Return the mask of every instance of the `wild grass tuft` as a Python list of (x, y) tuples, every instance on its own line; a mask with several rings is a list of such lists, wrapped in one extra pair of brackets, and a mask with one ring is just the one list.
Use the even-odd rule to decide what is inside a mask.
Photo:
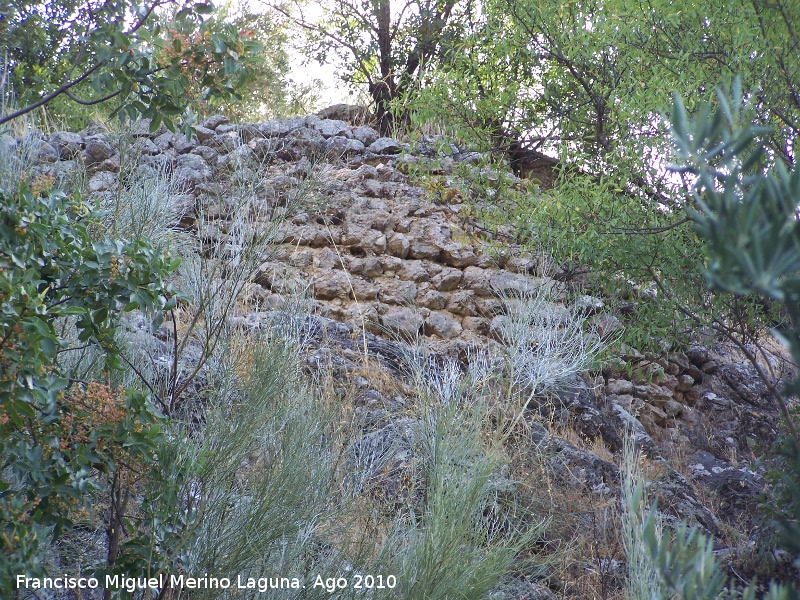
[(580, 373), (594, 366), (599, 356), (609, 343), (602, 339), (577, 304), (566, 306), (557, 302), (559, 298), (559, 291), (554, 281), (544, 278), (536, 289), (501, 294), (505, 310), (502, 324), (498, 332), (503, 341), (501, 361), (507, 388), (507, 397), (516, 399), (518, 411), (515, 417), (511, 420), (509, 430), (516, 426), (535, 397), (558, 392), (568, 382)]
[(508, 458), (500, 436), (490, 428), (489, 411), (490, 389), (485, 387), (489, 362), (476, 358), (465, 373), (455, 362), (447, 361), (437, 365), (426, 352), (416, 351), (409, 358), (412, 378), (418, 385), (417, 424), (414, 435), (414, 450), (420, 457), (417, 476), (421, 490), (422, 501), (417, 509), (398, 516), (377, 560), (398, 574), (399, 597), (426, 599), (465, 598), (478, 599), (497, 586), (513, 569), (521, 554), (544, 531), (545, 521), (519, 519), (513, 497), (514, 483), (508, 476)]
[[(306, 586), (305, 575), (315, 572), (336, 572), (342, 570), (338, 553), (331, 551), (322, 532), (331, 522), (345, 519), (331, 500), (335, 497), (339, 440), (335, 431), (336, 414), (319, 406), (299, 375), (297, 345), (287, 339), (264, 333), (253, 336), (229, 357), (234, 384), (208, 402), (202, 424), (177, 424), (168, 434), (169, 442), (159, 461), (161, 486), (157, 487), (149, 504), (149, 517), (154, 521), (161, 515), (191, 515), (191, 521), (184, 524), (187, 542), (180, 565), (188, 573), (214, 573), (232, 577), (299, 577)], [(286, 598), (287, 590), (274, 590), (267, 594), (252, 590), (243, 597)], [(212, 590), (197, 597), (218, 598), (221, 592)]]

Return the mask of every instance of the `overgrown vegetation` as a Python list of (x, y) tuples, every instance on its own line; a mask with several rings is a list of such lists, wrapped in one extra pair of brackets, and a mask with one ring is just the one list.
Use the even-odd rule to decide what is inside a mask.
[[(782, 386), (759, 358), (758, 340), (768, 326), (800, 365), (800, 237), (797, 218), (800, 178), (796, 166), (800, 8), (787, 1), (690, 4), (677, 13), (671, 3), (497, 0), (410, 2), (398, 13), (387, 0), (361, 4), (332, 0), (323, 25), (309, 21), (282, 3), (271, 13), (221, 11), (204, 2), (9, 3), (0, 20), (3, 103), (0, 125), (16, 126), (16, 139), (0, 155), (0, 547), (0, 595), (17, 599), (16, 575), (194, 575), (260, 580), (278, 573), (300, 578), (306, 590), (248, 588), (236, 597), (482, 598), (539, 568), (549, 517), (585, 528), (589, 517), (557, 514), (574, 499), (554, 501), (519, 465), (533, 462), (531, 406), (591, 368), (606, 345), (578, 305), (557, 303), (577, 291), (602, 295), (624, 323), (622, 343), (664, 355), (700, 332), (723, 336), (748, 358), (781, 411), (783, 434), (776, 444), (763, 543), (800, 556), (800, 490), (799, 379)], [(302, 367), (315, 324), (302, 295), (252, 329), (237, 314), (260, 264), (270, 256), (276, 225), (312, 199), (313, 169), (280, 206), (265, 199), (262, 166), (242, 153), (225, 165), (230, 177), (207, 187), (190, 232), (180, 228), (182, 189), (167, 170), (140, 163), (132, 138), (116, 135), (122, 160), (114, 187), (89, 197), (80, 177), (64, 182), (32, 174), (37, 134), (18, 120), (44, 106), (55, 119), (83, 127), (91, 116), (150, 119), (150, 130), (181, 125), (188, 136), (199, 115), (215, 111), (250, 120), (306, 109), (309, 89), (288, 81), (287, 25), (272, 19), (280, 13), (304, 29), (315, 58), (340, 53), (346, 81), (367, 84), (382, 134), (438, 128), (443, 149), (453, 141), (481, 152), (473, 161), (405, 165), (436, 204), (462, 199), (464, 228), (524, 247), (556, 261), (555, 281), (502, 299), (501, 354), (471, 356), (468, 366), (444, 361), (416, 347), (405, 358), (409, 403), (399, 426), (377, 442), (330, 371)], [(602, 598), (795, 598), (800, 592), (792, 581), (728, 582), (708, 537), (683, 525), (671, 531), (646, 504), (647, 487), (631, 440), (623, 450), (621, 533), (608, 530), (620, 515), (609, 503), (588, 508), (594, 531), (612, 550), (589, 550)], [(383, 577), (377, 590), (316, 584), (315, 572), (330, 577)], [(170, 584), (151, 592), (106, 588), (105, 597), (178, 598), (184, 593)], [(716, 111), (704, 105), (716, 83), (734, 80), (732, 98), (718, 93)], [(608, 556), (623, 551), (629, 563), (620, 583)], [(535, 168), (541, 151), (556, 155), (540, 179)], [(198, 590), (191, 597), (234, 597), (234, 591)], [(672, 120), (678, 167), (665, 166), (674, 152), (667, 125)], [(398, 447), (403, 451), (402, 469), (391, 461)], [(672, 91), (687, 100), (669, 106)]]
[(138, 4), (127, 2), (100, 3), (68, 0), (43, 5), (35, 2), (5, 2), (0, 7), (3, 23), (0, 33), (0, 66), (5, 112), (0, 118), (1, 124), (41, 107), (47, 107), (47, 113), (38, 112), (43, 123), (65, 123), (71, 130), (84, 128), (91, 120), (119, 117), (124, 119), (149, 118), (155, 131), (162, 121), (172, 129), (179, 122), (188, 131), (200, 115), (225, 111), (239, 118), (280, 115), (309, 108), (314, 96), (308, 86), (291, 82), (285, 29), (268, 15), (202, 2), (174, 0)]
[[(156, 251), (141, 236), (177, 216), (152, 206), (153, 201), (168, 202), (170, 188), (156, 171), (149, 182), (141, 177), (117, 192), (123, 201), (112, 220), (73, 196), (37, 186), (9, 192), (3, 206), (3, 486), (4, 572), (3, 595), (17, 597), (16, 575), (42, 576), (66, 570), (93, 575), (211, 573), (256, 578), (277, 572), (341, 574), (352, 564), (365, 572), (393, 574), (404, 597), (448, 597), (454, 588), (477, 600), (501, 578), (536, 530), (510, 521), (496, 501), (503, 448), (486, 442), (487, 405), (480, 395), (460, 398), (441, 395), (473, 387), (453, 368), (448, 386), (426, 392), (415, 437), (420, 450), (416, 507), (393, 518), (379, 517), (372, 525), (387, 535), (381, 543), (363, 536), (357, 521), (376, 517), (362, 511), (360, 490), (347, 482), (363, 478), (346, 459), (356, 428), (341, 425), (344, 408), (299, 372), (304, 315), (290, 314), (263, 336), (238, 334), (231, 319), (237, 298), (268, 250), (270, 228), (249, 205), (258, 183), (245, 180), (227, 192), (243, 222), (232, 222), (225, 245), (207, 247), (204, 255), (185, 240), (174, 245), (184, 261), (163, 258), (170, 244)], [(133, 241), (95, 241), (108, 227)], [(159, 327), (168, 331), (163, 348), (152, 335)], [(135, 219), (139, 210), (148, 210), (152, 218), (144, 224)], [(166, 281), (167, 276), (186, 290), (178, 294)], [(312, 597), (330, 593), (318, 587)], [(465, 544), (474, 550), (466, 561)], [(267, 228), (254, 236), (255, 225)], [(123, 311), (139, 315), (123, 319)]]
[[(762, 135), (770, 133), (768, 128), (752, 126), (738, 80), (730, 97), (718, 92), (718, 105), (714, 112), (708, 104), (695, 121), (690, 123), (680, 98), (676, 96), (673, 125), (680, 163), (676, 170), (694, 175), (691, 215), (698, 233), (706, 242), (709, 259), (704, 273), (710, 288), (740, 296), (754, 294), (779, 302), (789, 315), (789, 323), (772, 331), (788, 347), (795, 362), (800, 364), (800, 332), (797, 328), (800, 303), (797, 273), (800, 266), (800, 241), (796, 200), (800, 194), (800, 176), (795, 169), (787, 170), (781, 163), (765, 169), (766, 156)], [(662, 581), (661, 598), (674, 594), (681, 598), (756, 598), (756, 581), (740, 592), (733, 582), (727, 583), (713, 555), (713, 543), (696, 530), (679, 529), (666, 539), (657, 534), (654, 510), (644, 527), (643, 538)], [(783, 459), (775, 475), (778, 484), (771, 513), (782, 545), (797, 557), (799, 553), (800, 512), (800, 439), (797, 432), (797, 410), (798, 378), (778, 390), (768, 375), (759, 368), (759, 372), (781, 409), (785, 431), (773, 450)], [(771, 583), (765, 598), (794, 598), (799, 591), (794, 583)], [(632, 498), (631, 510), (638, 510), (638, 498)]]
[[(301, 303), (260, 333), (240, 331), (237, 302), (270, 249), (273, 227), (296, 206), (272, 207), (265, 201), (258, 169), (241, 163), (215, 200), (231, 208), (225, 237), (214, 237), (217, 225), (200, 209), (193, 234), (174, 228), (182, 216), (175, 203), (178, 190), (165, 172), (123, 156), (116, 186), (84, 201), (78, 189), (67, 193), (10, 168), (4, 181), (18, 185), (3, 195), (2, 298), (3, 319), (2, 489), (5, 597), (26, 597), (16, 586), (16, 575), (39, 577), (66, 572), (98, 577), (143, 573), (150, 577), (205, 572), (256, 580), (274, 573), (295, 573), (309, 589), (303, 597), (327, 597), (330, 591), (303, 578), (312, 573), (392, 574), (392, 593), (400, 597), (450, 597), (453, 592), (479, 600), (517, 566), (517, 559), (542, 533), (542, 519), (515, 506), (512, 481), (503, 475), (507, 460), (503, 429), (492, 428), (490, 414), (506, 411), (505, 423), (518, 418), (519, 405), (506, 403), (503, 371), (490, 373), (487, 362), (476, 361), (465, 376), (455, 364), (437, 368), (424, 351), (407, 361), (421, 401), (411, 409), (415, 460), (410, 495), (391, 515), (365, 491), (374, 488), (380, 454), (365, 462), (352, 461), (361, 433), (358, 422), (349, 422), (348, 405), (300, 367), (309, 322)], [(540, 311), (539, 333), (549, 326), (555, 339), (567, 316), (552, 320), (545, 314), (552, 306), (544, 289), (516, 326), (518, 333)], [(544, 373), (553, 360), (568, 360), (569, 348), (563, 335), (559, 346), (525, 366)], [(107, 588), (105, 596), (148, 594)], [(159, 597), (175, 597), (179, 590), (158, 589)], [(355, 597), (359, 591), (343, 588), (337, 597)], [(521, 392), (528, 394), (535, 382), (525, 380)], [(294, 203), (304, 203), (303, 184)], [(131, 147), (121, 136), (121, 152)], [(564, 364), (571, 373), (581, 365)]]
[[(671, 344), (684, 344), (697, 325), (680, 308), (687, 305), (706, 324), (727, 322), (742, 340), (752, 340), (757, 329), (775, 317), (750, 297), (723, 297), (706, 293), (698, 266), (703, 261), (703, 243), (697, 238), (682, 210), (690, 184), (665, 168), (672, 151), (668, 125), (671, 93), (681, 93), (691, 111), (713, 95), (714, 86), (737, 76), (752, 99), (753, 119), (769, 129), (763, 133), (771, 161), (794, 163), (793, 141), (798, 124), (798, 90), (797, 34), (800, 17), (793, 3), (719, 2), (675, 8), (669, 3), (581, 2), (504, 0), (482, 3), (480, 12), (470, 13), (471, 3), (456, 4), (451, 14), (469, 13), (469, 19), (447, 21), (448, 34), (438, 38), (419, 82), (394, 101), (399, 121), (414, 123), (410, 130), (432, 125), (472, 148), (479, 148), (524, 174), (537, 168), (541, 151), (559, 160), (540, 196), (519, 203), (511, 193), (480, 199), (490, 208), (479, 213), (489, 227), (496, 220), (515, 225), (518, 241), (553, 257), (565, 277), (618, 302), (629, 315), (623, 341), (636, 347), (659, 352)], [(411, 23), (393, 38), (396, 47), (419, 38), (419, 33)], [(482, 186), (483, 177), (471, 175), (466, 185)], [(646, 301), (653, 288), (659, 288), (659, 303)], [(369, 56), (378, 56), (375, 50), (363, 50)]]

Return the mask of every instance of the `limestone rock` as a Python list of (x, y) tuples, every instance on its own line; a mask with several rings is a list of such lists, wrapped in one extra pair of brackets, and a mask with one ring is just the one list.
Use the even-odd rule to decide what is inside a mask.
[(393, 279), (385, 282), (382, 286), (379, 295), (381, 301), (388, 304), (407, 305), (413, 302), (416, 297), (417, 291), (417, 285), (412, 281), (405, 281), (397, 279)]
[(206, 145), (215, 150), (221, 155), (225, 155), (236, 149), (242, 143), (235, 134), (236, 133), (232, 132), (227, 134), (216, 135), (205, 143)]
[(489, 278), (489, 274), (486, 270), (473, 266), (469, 266), (464, 269), (462, 283), (463, 287), (474, 291), (476, 295), (483, 297), (488, 297), (493, 296)]
[(157, 145), (154, 141), (147, 137), (139, 137), (133, 144), (132, 150), (139, 154), (156, 155), (169, 149), (170, 145), (169, 141), (162, 146)]
[(706, 532), (714, 536), (718, 536), (720, 532), (719, 524), (713, 512), (699, 502), (688, 480), (673, 469), (667, 466), (667, 476), (659, 481), (652, 482), (651, 491), (659, 506), (667, 515), (667, 522), (674, 526), (678, 520), (685, 521), (691, 526), (698, 525)]
[(195, 127), (195, 132), (198, 139), (201, 144), (212, 138), (216, 134), (212, 129), (199, 125)]
[(572, 416), (576, 418), (576, 425), (581, 433), (588, 439), (601, 438), (608, 448), (615, 452), (621, 450), (622, 446), (621, 433), (616, 422), (607, 414), (600, 410), (595, 389), (577, 375), (573, 375), (556, 382), (555, 394), (558, 399), (569, 411)]
[(656, 444), (641, 422), (623, 407), (621, 403), (616, 403), (612, 405), (610, 417), (616, 419), (619, 424), (617, 428), (620, 432), (631, 431), (633, 434), (634, 447), (638, 450), (643, 452), (647, 456), (653, 458), (658, 456)]
[(388, 308), (387, 312), (380, 317), (381, 325), (390, 332), (399, 335), (405, 339), (410, 339), (418, 335), (421, 331), (424, 324), (423, 318), (415, 311), (411, 309), (399, 307)]
[(447, 292), (455, 290), (461, 282), (463, 274), (459, 269), (451, 268), (445, 268), (438, 274), (431, 279), (431, 283), (439, 292)]
[(406, 260), (401, 262), (397, 269), (397, 274), (400, 279), (418, 282), (428, 281), (430, 278), (430, 274), (423, 261), (415, 260)]
[(162, 123), (153, 131), (151, 131), (151, 119), (141, 119), (133, 126), (132, 135), (135, 137), (148, 137), (152, 138), (162, 134), (167, 130), (166, 126)]
[(708, 349), (702, 346), (695, 346), (686, 351), (686, 355), (691, 362), (696, 366), (701, 367), (704, 363), (708, 361), (709, 357), (708, 353)]
[(602, 311), (605, 307), (605, 303), (600, 299), (592, 296), (582, 295), (576, 302), (576, 308), (582, 315), (587, 317), (595, 315)]
[(321, 119), (338, 119), (354, 125), (358, 125), (370, 122), (372, 120), (372, 116), (368, 109), (362, 106), (341, 103), (330, 106), (318, 112), (316, 116)]
[(699, 482), (718, 494), (722, 501), (721, 508), (725, 511), (725, 515), (733, 521), (737, 513), (741, 514), (745, 511), (751, 512), (756, 508), (757, 499), (763, 488), (764, 484), (763, 478), (756, 471), (744, 466), (738, 468), (706, 451), (698, 449), (688, 460), (692, 480)]
[(210, 130), (216, 130), (220, 125), (224, 125), (230, 122), (229, 118), (223, 115), (213, 115), (208, 117), (201, 121), (199, 125)]
[(689, 374), (685, 374), (678, 377), (678, 383), (676, 387), (676, 391), (687, 391), (695, 384), (695, 380)]
[(312, 280), (314, 296), (319, 299), (347, 298), (350, 290), (350, 285), (347, 274), (341, 271), (333, 271), (315, 276)]
[(418, 259), (437, 260), (440, 255), (441, 251), (439, 246), (438, 246), (428, 238), (420, 237), (414, 237), (409, 239), (410, 243), (409, 256)]
[(627, 395), (632, 394), (634, 390), (634, 386), (631, 381), (623, 379), (609, 379), (605, 389), (608, 395)]
[(378, 277), (383, 274), (382, 264), (379, 258), (375, 257), (367, 257), (365, 258), (356, 258), (351, 261), (349, 268), (350, 271), (370, 278)]
[(325, 271), (329, 271), (335, 269), (340, 268), (341, 266), (340, 260), (337, 254), (329, 248), (325, 247), (315, 255), (313, 262), (314, 266)]
[(116, 178), (114, 174), (110, 172), (98, 172), (88, 181), (88, 188), (91, 193), (95, 193), (108, 190), (112, 190), (116, 188)]
[(501, 343), (505, 341), (505, 333), (507, 325), (507, 317), (504, 315), (497, 315), (490, 321), (489, 328), (489, 334), (492, 338)]
[(603, 341), (607, 341), (615, 337), (619, 331), (624, 328), (622, 322), (613, 315), (606, 313), (602, 313), (592, 317), (591, 322), (597, 333)]
[(438, 312), (432, 312), (425, 320), (425, 331), (426, 335), (436, 335), (445, 339), (451, 339), (461, 334), (462, 330), (462, 326), (456, 321), (450, 317), (446, 313)]
[(675, 400), (669, 400), (661, 407), (664, 412), (669, 418), (679, 418), (682, 414), (685, 407), (681, 404)]
[(213, 176), (213, 171), (203, 157), (196, 154), (185, 154), (177, 157), (173, 177), (176, 184), (184, 189), (192, 189), (201, 183), (210, 180)]
[(108, 130), (106, 126), (101, 123), (96, 121), (93, 121), (88, 124), (86, 128), (79, 133), (84, 139), (89, 137), (107, 134)]
[(417, 298), (417, 303), (419, 306), (433, 310), (440, 310), (446, 307), (448, 303), (448, 298), (443, 294), (435, 290), (427, 290)]
[(83, 140), (80, 134), (68, 132), (56, 132), (48, 138), (49, 143), (58, 151), (60, 160), (69, 160), (77, 158), (80, 154), (83, 146)]
[(633, 396), (628, 394), (624, 394), (618, 395), (614, 394), (610, 394), (606, 396), (606, 402), (612, 405), (617, 405), (621, 407), (627, 411), (631, 411), (634, 401), (635, 400)]
[(33, 152), (34, 160), (44, 163), (53, 163), (60, 160), (60, 153), (53, 145), (43, 140), (39, 140), (34, 146)]
[(378, 288), (374, 283), (365, 280), (359, 277), (353, 277), (350, 281), (350, 285), (352, 289), (351, 293), (357, 301), (361, 301), (376, 300), (378, 296)]
[[(245, 330), (281, 326), (263, 313), (284, 307), (290, 294), (312, 290), (314, 315), (303, 324), (309, 346), (305, 367), (311, 370), (332, 369), (337, 386), (360, 367), (362, 352), (374, 356), (393, 373), (400, 373), (407, 348), (391, 339), (423, 336), (435, 355), (469, 360), (476, 349), (496, 350), (508, 320), (500, 296), (526, 296), (539, 288), (542, 262), (511, 243), (497, 251), (498, 239), (486, 240), (470, 234), (458, 202), (438, 204), (403, 172), (437, 161), (431, 173), (455, 189), (463, 169), (484, 159), (469, 149), (450, 147), (451, 156), (436, 155), (445, 139), (425, 139), (412, 150), (366, 126), (352, 127), (347, 120), (325, 111), (318, 116), (274, 120), (255, 125), (231, 124), (216, 116), (195, 128), (196, 137), (189, 140), (161, 128), (151, 134), (147, 123), (137, 124), (130, 150), (139, 154), (135, 179), (167, 172), (182, 189), (170, 197), (178, 228), (199, 241), (210, 255), (236, 253), (232, 209), (248, 210), (256, 231), (277, 223), (279, 242), (238, 298), (263, 312), (234, 316), (230, 323)], [(778, 421), (776, 406), (754, 372), (743, 363), (731, 360), (715, 345), (654, 356), (627, 349), (624, 364), (603, 369), (605, 380), (576, 377), (554, 382), (546, 399), (534, 398), (524, 415), (528, 425), (538, 419), (574, 424), (581, 441), (572, 445), (532, 429), (535, 442), (544, 443), (560, 473), (583, 486), (583, 493), (616, 494), (618, 476), (612, 463), (578, 446), (599, 438), (610, 451), (617, 452), (626, 429), (634, 432), (635, 445), (657, 463), (674, 451), (702, 447), (706, 453), (690, 459), (691, 482), (708, 488), (727, 515), (749, 510), (763, 483), (755, 469), (716, 456), (749, 457), (750, 440), (774, 440)], [(34, 140), (51, 162), (31, 166), (30, 175), (75, 172), (82, 157), (89, 168), (88, 188), (98, 201), (111, 197), (120, 167), (115, 136), (94, 125), (81, 135), (62, 132)], [(357, 386), (356, 415), (370, 432), (350, 452), (364, 458), (390, 438), (402, 445), (414, 432), (384, 429), (400, 421), (367, 372)], [(713, 532), (716, 517), (697, 500), (690, 485), (667, 469), (667, 480), (647, 483), (672, 519), (685, 517)], [(606, 340), (634, 317), (634, 307), (610, 314), (601, 296), (580, 298), (575, 308)], [(400, 490), (408, 456), (393, 455), (383, 466), (391, 472), (377, 487)], [(558, 327), (575, 313), (560, 301), (544, 307), (549, 326)], [(13, 136), (0, 136), (0, 151), (13, 157), (19, 144)], [(243, 187), (253, 196), (243, 208), (231, 198)], [(497, 180), (504, 174), (487, 171), (483, 176)], [(635, 371), (631, 381), (625, 378), (628, 366)]]
[(673, 399), (673, 392), (667, 388), (654, 384), (648, 384), (644, 385), (634, 385), (634, 394), (638, 397), (643, 399), (646, 401), (660, 406), (668, 401)]
[(240, 171), (244, 169), (255, 169), (259, 166), (259, 162), (252, 148), (246, 145), (241, 145), (225, 155), (218, 158), (217, 165), (219, 168), (226, 169), (233, 172)]
[[(172, 141), (174, 137), (173, 132), (165, 131), (159, 135), (152, 138), (144, 138), (149, 141), (151, 146), (156, 148), (159, 152), (166, 152), (172, 145)], [(143, 145), (140, 140), (139, 148)], [(155, 152), (151, 152), (151, 154), (155, 154)]]
[(361, 188), (363, 189), (366, 196), (376, 198), (381, 198), (386, 196), (387, 187), (382, 182), (372, 179), (365, 179), (361, 184)]
[(84, 158), (84, 162), (88, 165), (99, 163), (111, 158), (114, 154), (114, 149), (107, 139), (104, 135), (97, 135), (88, 138), (85, 142), (85, 148), (83, 154)]
[[(284, 150), (297, 160), (302, 156), (307, 156), (315, 154), (324, 149), (325, 145), (325, 139), (319, 131), (315, 129), (306, 127), (302, 127), (294, 130), (286, 136)], [(296, 151), (294, 154), (292, 150)]]
[(348, 124), (341, 120), (335, 119), (324, 119), (313, 125), (325, 138), (340, 137), (344, 137), (349, 139), (353, 137)]
[(372, 303), (361, 302), (350, 305), (346, 310), (344, 318), (360, 329), (366, 328), (367, 331), (380, 335), (387, 333), (380, 328), (380, 318), (376, 306)]
[(358, 140), (342, 136), (337, 136), (328, 138), (324, 146), (328, 156), (334, 158), (345, 157), (357, 153), (364, 152), (364, 144)]
[(548, 461), (557, 474), (566, 479), (580, 482), (589, 490), (599, 494), (610, 494), (618, 490), (619, 482), (619, 471), (616, 466), (593, 453), (579, 448), (558, 437), (551, 436), (543, 426), (537, 423), (530, 423), (532, 441), (537, 447), (539, 452), (551, 457)]
[(193, 136), (188, 140), (185, 135), (180, 134), (176, 134), (172, 141), (172, 145), (177, 154), (185, 154), (191, 152), (198, 144), (198, 136)]
[(219, 156), (219, 152), (211, 147), (203, 145), (199, 145), (192, 150), (191, 153), (200, 156), (209, 164), (215, 164)]
[(365, 146), (369, 146), (379, 138), (379, 132), (368, 126), (358, 126), (352, 133), (354, 138), (362, 142)]
[(170, 196), (171, 207), (175, 214), (179, 220), (186, 215), (194, 212), (196, 208), (197, 200), (195, 195), (191, 193), (182, 193), (176, 194)]
[(515, 294), (513, 295), (526, 294), (535, 291), (536, 287), (535, 281), (522, 275), (503, 270), (491, 276), (490, 281), (491, 288), (498, 294)]
[(703, 373), (712, 374), (718, 370), (718, 377), (746, 403), (758, 407), (765, 407), (770, 405), (773, 401), (768, 389), (752, 365), (746, 362), (731, 362), (712, 370), (708, 368), (709, 364), (717, 365), (716, 361), (708, 361), (703, 367)]
[(448, 311), (455, 314), (465, 316), (477, 316), (478, 313), (475, 301), (475, 294), (470, 290), (463, 290), (455, 293), (451, 296), (447, 306)]
[(394, 256), (404, 259), (408, 256), (410, 249), (410, 243), (404, 234), (400, 233), (394, 233), (389, 238), (387, 244), (387, 252), (393, 256)]
[(463, 317), (461, 322), (463, 330), (476, 333), (482, 336), (489, 336), (489, 323), (488, 319), (481, 317), (474, 317), (470, 316), (468, 317)]
[(442, 250), (442, 259), (445, 264), (455, 267), (461, 268), (477, 264), (478, 258), (472, 249), (468, 247), (463, 247), (455, 243), (447, 243)]
[(401, 152), (403, 148), (402, 144), (401, 144), (392, 138), (386, 137), (381, 137), (372, 143), (367, 147), (367, 151), (377, 154), (397, 154)]

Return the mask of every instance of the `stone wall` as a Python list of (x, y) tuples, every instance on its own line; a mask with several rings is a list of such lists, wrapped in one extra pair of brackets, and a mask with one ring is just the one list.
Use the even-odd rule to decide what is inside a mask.
[[(293, 191), (303, 187), (312, 191), (317, 209), (303, 207), (281, 226), (275, 254), (264, 261), (254, 281), (262, 288), (250, 290), (254, 297), (272, 309), (281, 306), (286, 288), (311, 290), (319, 315), (361, 326), (375, 333), (405, 337), (423, 335), (447, 351), (459, 352), (468, 346), (485, 345), (496, 334), (501, 305), (497, 295), (536, 289), (541, 281), (536, 262), (507, 246), (501, 253), (460, 229), (460, 195), (454, 195), (448, 203), (433, 204), (403, 171), (421, 157), (434, 155), (437, 139), (430, 138), (414, 147), (380, 135), (368, 126), (353, 126), (341, 121), (311, 116), (249, 125), (230, 125), (225, 117), (211, 117), (200, 124), (192, 141), (161, 128), (151, 133), (145, 121), (136, 127), (132, 149), (143, 166), (167, 170), (184, 191), (176, 200), (184, 214), (181, 226), (192, 230), (200, 210), (205, 215), (204, 235), (211, 231), (216, 216), (218, 236), (225, 236), (226, 209), (216, 207), (225, 179), (242, 170), (258, 171), (265, 186), (260, 199), (278, 205)], [(93, 194), (112, 194), (121, 163), (116, 138), (95, 125), (80, 134), (60, 132), (38, 142), (39, 170), (58, 176), (75, 169), (79, 160), (89, 171), (88, 190)], [(449, 156), (439, 164), (444, 173), (462, 161), (474, 162), (478, 155), (449, 146)]]

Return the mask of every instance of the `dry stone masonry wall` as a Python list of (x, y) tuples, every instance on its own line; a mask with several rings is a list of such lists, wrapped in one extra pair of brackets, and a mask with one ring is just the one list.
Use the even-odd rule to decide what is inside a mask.
[[(434, 155), (445, 142), (429, 137), (413, 147), (383, 136), (368, 126), (312, 116), (237, 126), (219, 115), (200, 122), (191, 141), (162, 127), (151, 133), (147, 122), (138, 123), (121, 158), (119, 138), (96, 124), (79, 133), (60, 132), (24, 140), (35, 156), (31, 174), (61, 179), (86, 169), (90, 195), (114, 195), (126, 151), (136, 157), (140, 169), (154, 169), (170, 174), (180, 190), (173, 200), (182, 217), (177, 226), (196, 232), (201, 214), (207, 243), (224, 242), (230, 213), (223, 194), (229, 181), (246, 173), (257, 174), (262, 183), (254, 200), (276, 210), (300, 197), (300, 206), (278, 229), (274, 252), (264, 258), (243, 300), (267, 310), (279, 310), (293, 292), (311, 292), (319, 318), (348, 323), (351, 328), (386, 337), (426, 336), (430, 347), (461, 357), (468, 348), (491, 346), (502, 332), (502, 295), (534, 290), (544, 281), (539, 262), (507, 245), (501, 252), (462, 229), (460, 195), (454, 195), (446, 202), (431, 202), (406, 174), (410, 166)], [(748, 444), (774, 439), (777, 409), (750, 366), (725, 351), (711, 352), (701, 346), (682, 353), (648, 357), (632, 351), (619, 365), (608, 367), (596, 382), (577, 382), (577, 391), (561, 397), (563, 409), (588, 439), (600, 438), (616, 453), (626, 423), (632, 423), (642, 446), (652, 455), (689, 447), (693, 480), (723, 494), (731, 514), (749, 510), (763, 483), (755, 469), (732, 458), (753, 456)], [(594, 490), (605, 479), (596, 456), (570, 449), (586, 482)], [(437, 164), (440, 173), (450, 173), (458, 163), (476, 164), (481, 156), (449, 145)], [(612, 329), (620, 325), (599, 300), (589, 298), (586, 307), (601, 328)], [(24, 141), (1, 136), (0, 151), (9, 154), (20, 148)], [(689, 484), (674, 473), (675, 494), (684, 494)], [(694, 520), (714, 531), (713, 521), (701, 515)]]
[[(318, 314), (335, 320), (349, 322), (375, 333), (411, 337), (422, 334), (449, 352), (462, 352), (467, 346), (484, 345), (497, 334), (501, 304), (498, 295), (537, 289), (541, 275), (534, 260), (509, 251), (499, 256), (478, 240), (469, 238), (458, 226), (459, 196), (450, 205), (427, 202), (422, 188), (411, 184), (403, 169), (421, 156), (434, 154), (437, 140), (432, 138), (414, 147), (383, 136), (368, 126), (353, 126), (343, 121), (312, 116), (233, 126), (224, 116), (213, 116), (200, 123), (191, 141), (162, 127), (151, 133), (147, 122), (137, 124), (130, 149), (142, 165), (168, 171), (183, 192), (175, 200), (182, 215), (181, 227), (193, 229), (198, 213), (204, 213), (204, 235), (225, 236), (225, 207), (218, 204), (223, 181), (244, 170), (258, 171), (265, 184), (261, 199), (277, 205), (302, 188), (308, 191), (305, 200), (313, 197), (315, 209), (303, 208), (281, 226), (274, 255), (265, 260), (250, 291), (252, 298), (271, 308), (280, 308), (287, 292), (306, 289), (313, 294)], [(79, 160), (89, 170), (88, 191), (93, 194), (111, 194), (117, 183), (121, 160), (116, 139), (96, 125), (79, 134), (62, 132), (37, 141), (38, 170), (59, 177), (75, 169)], [(475, 162), (476, 154), (451, 146), (443, 168), (450, 169), (460, 161)]]

